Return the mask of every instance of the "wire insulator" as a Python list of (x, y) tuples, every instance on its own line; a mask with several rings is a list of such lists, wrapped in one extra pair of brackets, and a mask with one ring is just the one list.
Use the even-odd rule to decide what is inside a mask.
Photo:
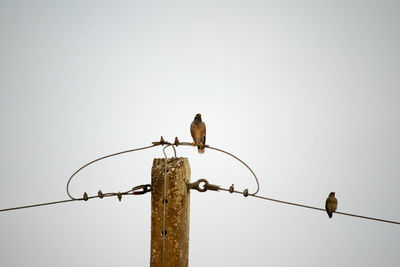
[(243, 193), (244, 197), (247, 197), (248, 195), (248, 189), (245, 189)]
[(83, 197), (84, 201), (87, 201), (88, 200), (88, 196), (87, 192), (84, 192)]
[(98, 196), (99, 198), (103, 198), (104, 196), (104, 195), (100, 189), (98, 192)]
[(175, 137), (174, 144), (176, 146), (180, 145), (179, 144), (179, 140), (178, 137)]
[(232, 184), (229, 189), (229, 192), (232, 193), (234, 192), (234, 184)]

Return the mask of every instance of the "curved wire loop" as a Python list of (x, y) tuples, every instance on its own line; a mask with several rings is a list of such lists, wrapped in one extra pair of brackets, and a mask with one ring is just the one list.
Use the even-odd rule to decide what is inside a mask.
[[(209, 149), (216, 150), (216, 151), (224, 153), (234, 158), (244, 165), (252, 174), (255, 180), (257, 186), (257, 190), (253, 193), (247, 195), (256, 195), (259, 191), (260, 185), (257, 177), (253, 170), (242, 160), (236, 156), (228, 152), (218, 148), (213, 147), (208, 145), (204, 145), (204, 147)], [(194, 144), (189, 142), (179, 142), (177, 145), (175, 141), (175, 143), (170, 145), (176, 145), (190, 146), (194, 146)]]
[(253, 175), (257, 185), (257, 190), (253, 193), (248, 195), (255, 195), (259, 192), (259, 188), (260, 188), (258, 179), (256, 175), (252, 169), (243, 161), (239, 158), (232, 154), (223, 150), (209, 146), (206, 146), (207, 148), (215, 150), (226, 154), (234, 158), (243, 164), (252, 174)]
[(165, 151), (168, 147), (172, 147), (174, 152), (174, 158), (178, 157), (177, 156), (176, 151), (175, 144), (172, 144), (168, 143), (163, 149), (163, 153), (166, 160), (167, 158), (167, 156)]
[[(98, 161), (111, 157), (131, 152), (133, 152), (150, 148), (161, 145), (167, 145), (163, 149), (163, 153), (165, 157), (165, 169), (166, 167), (167, 156), (165, 151), (167, 147), (172, 147), (174, 152), (174, 156), (176, 159), (176, 150), (175, 146), (181, 145), (186, 146), (193, 146), (193, 143), (187, 142), (180, 142), (176, 137), (174, 143), (166, 142), (162, 136), (159, 142), (152, 142), (152, 145), (134, 149), (127, 150), (107, 155), (96, 159), (84, 165), (74, 172), (69, 178), (66, 186), (66, 190), (69, 197), (73, 200), (78, 200), (72, 196), (69, 191), (69, 186), (72, 179), (75, 175), (83, 169), (92, 164)], [(259, 191), (259, 187), (260, 189), (258, 178), (254, 172), (246, 163), (236, 156), (228, 152), (218, 148), (212, 147), (208, 145), (204, 145), (204, 147), (224, 153), (234, 158), (244, 165), (252, 174), (256, 182), (257, 190), (253, 193), (248, 195), (256, 195)]]
[(81, 167), (72, 174), (68, 180), (66, 187), (66, 190), (69, 197), (73, 200), (78, 200), (78, 198), (75, 198), (70, 194), (69, 189), (69, 185), (73, 177), (79, 172), (83, 169), (92, 164), (96, 162), (104, 159), (122, 154), (133, 152), (150, 148), (160, 145), (162, 144), (160, 143), (156, 143), (158, 144), (153, 143), (152, 145), (134, 149), (127, 150), (111, 154), (98, 158), (92, 161), (87, 163)]

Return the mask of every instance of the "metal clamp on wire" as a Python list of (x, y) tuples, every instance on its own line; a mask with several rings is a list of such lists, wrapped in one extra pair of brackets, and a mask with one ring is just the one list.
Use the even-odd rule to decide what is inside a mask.
[[(140, 185), (135, 187), (131, 190), (133, 195), (139, 195), (144, 194), (148, 192), (150, 192), (151, 188), (151, 185), (150, 184), (146, 184), (144, 185)], [(142, 191), (139, 191), (137, 190), (142, 189)]]
[(175, 137), (174, 144), (176, 146), (178, 146), (180, 143), (178, 137)]
[(162, 135), (159, 142), (153, 142), (151, 143), (155, 146), (159, 145), (170, 144), (170, 143), (165, 141)]
[[(209, 183), (206, 179), (200, 179), (193, 183), (188, 183), (187, 186), (188, 189), (194, 189), (200, 192), (204, 192), (208, 190), (217, 191), (219, 191), (220, 187), (221, 186), (210, 184)], [(200, 186), (200, 184), (204, 184), (204, 186)]]

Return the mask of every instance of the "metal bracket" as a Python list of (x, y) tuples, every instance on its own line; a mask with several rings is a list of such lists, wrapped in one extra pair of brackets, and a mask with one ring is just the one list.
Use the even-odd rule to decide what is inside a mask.
[[(140, 185), (135, 187), (131, 190), (133, 195), (139, 195), (144, 194), (151, 191), (151, 186), (150, 184), (146, 184), (144, 185)], [(142, 189), (142, 191), (137, 191), (140, 189)]]
[[(211, 184), (205, 179), (202, 178), (193, 183), (188, 183), (187, 186), (188, 189), (194, 189), (200, 192), (204, 192), (208, 190), (217, 191), (219, 191), (220, 187), (221, 186)], [(200, 187), (202, 186), (199, 184), (204, 184), (204, 186)]]

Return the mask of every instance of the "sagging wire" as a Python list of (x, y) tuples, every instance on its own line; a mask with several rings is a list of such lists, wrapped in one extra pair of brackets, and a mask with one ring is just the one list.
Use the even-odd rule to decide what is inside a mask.
[[(259, 181), (254, 171), (242, 160), (238, 157), (224, 150), (208, 145), (204, 145), (204, 147), (213, 150), (220, 152), (221, 152), (230, 156), (237, 160), (241, 163), (250, 171), (253, 176), (256, 183), (257, 188), (255, 192), (248, 195), (252, 195), (254, 196), (258, 193), (260, 188)], [(162, 136), (159, 142), (152, 142), (152, 144), (156, 145), (161, 144), (165, 144), (174, 148), (175, 156), (176, 158), (176, 152), (174, 146), (178, 147), (179, 146), (195, 146), (194, 143), (188, 142), (180, 142), (178, 138), (176, 136), (173, 144), (169, 142), (165, 141), (164, 140)], [(164, 155), (166, 156), (165, 152)]]
[[(200, 192), (206, 192), (207, 190), (216, 191), (225, 191), (231, 193), (235, 193), (243, 195), (244, 197), (248, 197), (248, 196), (269, 201), (271, 201), (283, 204), (291, 205), (299, 207), (312, 209), (321, 211), (326, 212), (326, 210), (322, 208), (315, 207), (287, 201), (280, 200), (266, 197), (252, 194), (248, 194), (248, 190), (246, 189), (242, 192), (234, 189), (234, 185), (231, 185), (229, 189), (221, 187), (217, 185), (211, 184), (205, 179), (199, 179), (197, 182), (191, 183), (187, 185), (188, 189), (194, 189)], [(387, 223), (395, 224), (400, 225), (400, 222), (372, 217), (336, 211), (334, 213), (342, 215), (355, 217), (363, 219), (372, 220)]]
[(125, 192), (111, 193), (103, 193), (100, 189), (97, 196), (88, 196), (85, 191), (82, 198), (76, 198), (71, 195), (69, 191), (69, 186), (71, 181), (77, 173), (78, 173), (83, 169), (96, 162), (107, 158), (123, 154), (137, 151), (147, 149), (165, 144), (163, 140), (160, 140), (160, 142), (156, 142), (151, 145), (139, 148), (135, 148), (103, 156), (87, 163), (75, 171), (70, 177), (67, 182), (66, 189), (67, 194), (70, 199), (58, 201), (48, 202), (17, 207), (2, 209), (1, 208), (0, 212), (10, 211), (13, 210), (29, 208), (62, 203), (76, 201), (86, 201), (93, 198), (101, 198), (106, 197), (117, 196), (120, 202), (123, 195), (135, 195), (142, 194), (146, 193), (150, 191), (150, 185), (143, 185), (138, 187), (146, 186), (144, 190), (145, 191), (137, 192), (138, 186), (132, 189)]
[[(72, 199), (76, 199), (69, 193), (69, 185), (73, 177), (79, 172), (83, 169), (92, 164), (98, 161), (111, 157), (126, 153), (128, 153), (151, 148), (161, 145), (163, 146), (166, 145), (163, 149), (164, 158), (168, 158), (165, 151), (166, 148), (171, 146), (173, 149), (175, 158), (177, 157), (176, 148), (174, 147), (183, 146), (195, 146), (194, 143), (188, 142), (180, 142), (176, 136), (173, 144), (167, 141), (161, 136), (160, 141), (152, 142), (152, 145), (134, 149), (127, 150), (107, 155), (96, 159), (84, 165), (74, 172), (68, 180), (66, 188), (68, 196)], [(256, 195), (259, 191), (260, 186), (259, 181), (256, 175), (252, 169), (242, 160), (238, 157), (224, 150), (214, 147), (208, 145), (204, 145), (204, 147), (226, 154), (234, 158), (244, 165), (252, 174), (255, 180), (257, 187), (256, 191), (250, 195)]]
[[(177, 156), (176, 149), (179, 145), (184, 146), (195, 146), (194, 143), (186, 142), (179, 142), (179, 140), (176, 136), (174, 143), (166, 142), (161, 135), (160, 141), (152, 142), (152, 145), (146, 146), (144, 147), (131, 149), (103, 156), (89, 162), (82, 166), (73, 173), (69, 178), (66, 185), (66, 191), (70, 199), (58, 201), (42, 203), (36, 204), (5, 209), (1, 209), (0, 212), (34, 207), (57, 204), (62, 203), (74, 201), (79, 201), (83, 200), (86, 201), (93, 198), (100, 198), (113, 196), (117, 196), (120, 201), (123, 195), (128, 195), (130, 194), (135, 195), (144, 193), (133, 192), (132, 189), (128, 191), (124, 192), (112, 193), (107, 193), (103, 194), (100, 190), (97, 196), (88, 196), (86, 192), (84, 193), (82, 198), (77, 198), (72, 196), (69, 191), (69, 186), (72, 180), (81, 170), (98, 161), (115, 156), (123, 154), (147, 149), (162, 145), (162, 146), (166, 145), (163, 149), (165, 160), (165, 165), (164, 170), (165, 174), (164, 181), (165, 185), (164, 192), (164, 198), (166, 195), (166, 183), (167, 161), (167, 156), (165, 150), (166, 148), (171, 146), (173, 149), (175, 159)], [(243, 161), (239, 158), (232, 154), (228, 152), (218, 148), (212, 147), (208, 145), (204, 145), (204, 147), (224, 153), (234, 158), (246, 166), (253, 175), (257, 185), (257, 190), (249, 195), (255, 196), (259, 191), (259, 183), (258, 179), (256, 175), (250, 167)], [(164, 216), (163, 220), (165, 225), (165, 204), (164, 207)], [(249, 189), (246, 189), (247, 194)]]
[(70, 194), (69, 189), (69, 185), (73, 177), (79, 172), (83, 169), (92, 164), (98, 161), (111, 157), (127, 153), (133, 152), (150, 148), (160, 145), (161, 145), (160, 141), (158, 144), (154, 144), (154, 142), (152, 145), (139, 148), (132, 149), (119, 152), (107, 155), (96, 159), (87, 163), (81, 167), (72, 174), (68, 180), (66, 187), (66, 190), (69, 197), (73, 200), (77, 200), (79, 199), (75, 198)]

